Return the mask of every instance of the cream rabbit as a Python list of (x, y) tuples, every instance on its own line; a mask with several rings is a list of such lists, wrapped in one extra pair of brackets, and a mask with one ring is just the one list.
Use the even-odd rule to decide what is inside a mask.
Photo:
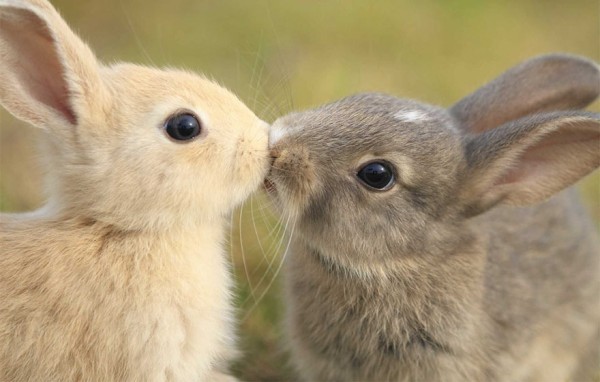
[(187, 381), (214, 380), (225, 376), (219, 373), (234, 351), (230, 289), (232, 281), (223, 251), (224, 229), (231, 211), (259, 186), (269, 168), (267, 126), (229, 91), (195, 74), (174, 70), (161, 70), (128, 64), (102, 65), (48, 2), (41, 0), (0, 0), (0, 103), (15, 116), (47, 131), (43, 153), (48, 168), (47, 183), (48, 203), (38, 212), (0, 215), (0, 381)]
[(597, 234), (572, 190), (561, 191), (600, 166), (600, 114), (579, 111), (600, 94), (600, 73), (595, 62), (568, 55), (547, 55), (524, 62), (447, 109), (380, 94), (359, 94), (315, 109), (286, 116), (273, 123), (271, 137), (274, 162), (267, 182), (295, 228), (286, 272), (288, 328), (294, 362), (307, 381), (541, 381), (587, 381), (598, 368), (600, 313), (600, 247)]

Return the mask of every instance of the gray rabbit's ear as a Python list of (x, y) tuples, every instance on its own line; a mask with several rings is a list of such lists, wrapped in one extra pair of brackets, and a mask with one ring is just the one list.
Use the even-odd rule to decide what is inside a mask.
[(102, 99), (102, 93), (100, 89), (99, 66), (95, 57), (89, 49), (70, 29), (53, 7), (46, 0), (0, 0), (0, 103), (15, 116), (38, 127), (64, 126), (66, 124), (76, 125), (80, 116), (90, 113), (90, 107), (97, 107)]
[(472, 216), (481, 213), (497, 204), (528, 205), (542, 201), (574, 183), (600, 166), (600, 114), (596, 113), (570, 111), (538, 114), (520, 119), (480, 134), (467, 136), (465, 146), (465, 155), (467, 159), (467, 167), (461, 187), (460, 199), (465, 215)]
[(598, 65), (591, 61), (580, 57), (562, 54), (549, 54), (530, 59), (510, 69), (495, 79), (461, 100), (450, 108), (450, 112), (456, 119), (460, 127), (466, 132), (479, 133), (501, 125), (509, 121), (540, 112), (581, 109), (595, 100), (600, 92), (600, 71)]

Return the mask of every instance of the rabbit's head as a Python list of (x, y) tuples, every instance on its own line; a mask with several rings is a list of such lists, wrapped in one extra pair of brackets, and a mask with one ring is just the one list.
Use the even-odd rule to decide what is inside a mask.
[(60, 213), (74, 214), (128, 229), (155, 229), (201, 221), (212, 221), (226, 215), (260, 185), (268, 169), (267, 126), (231, 93), (213, 82), (188, 72), (173, 70), (161, 70), (128, 64), (102, 66), (87, 46), (71, 30), (51, 5), (43, 0), (0, 0), (0, 104), (17, 117), (47, 131), (48, 203)]
[(598, 114), (575, 111), (593, 101), (600, 91), (600, 76), (597, 66), (590, 61), (566, 55), (549, 55), (530, 60), (512, 69), (447, 110), (433, 106), (380, 94), (359, 94), (312, 110), (288, 115), (276, 121), (271, 128), (270, 141), (273, 164), (267, 183), (280, 207), (296, 221), (295, 235), (330, 264), (363, 274), (375, 269), (383, 269), (394, 259), (443, 252), (453, 241), (465, 239), (458, 231), (464, 221), (499, 204), (526, 205), (542, 201), (594, 170), (600, 163), (600, 118)]

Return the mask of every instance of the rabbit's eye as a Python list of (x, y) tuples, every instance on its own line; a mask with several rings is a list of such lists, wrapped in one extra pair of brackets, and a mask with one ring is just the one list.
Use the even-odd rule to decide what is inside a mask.
[(182, 113), (171, 117), (167, 120), (164, 127), (167, 134), (173, 139), (179, 141), (188, 141), (199, 135), (201, 131), (201, 125), (197, 117), (189, 113)]
[(394, 185), (394, 176), (390, 164), (383, 162), (370, 162), (362, 167), (358, 172), (357, 176), (363, 184), (370, 188), (378, 190), (388, 190)]

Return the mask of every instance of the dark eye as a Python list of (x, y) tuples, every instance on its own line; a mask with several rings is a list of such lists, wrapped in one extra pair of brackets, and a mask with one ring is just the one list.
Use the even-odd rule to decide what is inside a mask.
[(179, 141), (187, 141), (192, 139), (199, 135), (201, 131), (201, 125), (198, 119), (193, 115), (189, 113), (183, 113), (170, 117), (165, 124), (165, 132), (173, 139)]
[(372, 162), (367, 164), (358, 171), (357, 176), (366, 186), (379, 190), (385, 190), (390, 188), (394, 182), (394, 176), (390, 165), (384, 162)]

